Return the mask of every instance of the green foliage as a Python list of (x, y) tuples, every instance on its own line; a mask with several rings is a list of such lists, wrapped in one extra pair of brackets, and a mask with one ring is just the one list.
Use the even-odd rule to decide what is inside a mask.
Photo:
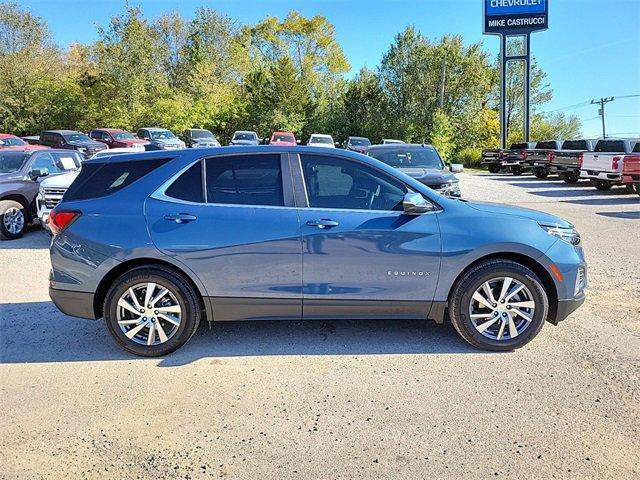
[(482, 158), (481, 159), (482, 150), (481, 148), (471, 147), (465, 147), (458, 152), (455, 157), (455, 163), (460, 163), (464, 165), (464, 167), (475, 168), (479, 168)]
[[(265, 138), (272, 130), (292, 130), (304, 142), (312, 132), (332, 134), (336, 140), (343, 140), (349, 135), (363, 135), (378, 143), (383, 138), (396, 138), (411, 142), (432, 142), (448, 162), (460, 158), (473, 164), (478, 147), (496, 147), (499, 141), (498, 98), (499, 61), (493, 61), (479, 43), (465, 45), (460, 36), (446, 36), (431, 41), (411, 26), (396, 36), (376, 69), (363, 69), (351, 79), (346, 76), (350, 68), (331, 23), (323, 16), (305, 17), (293, 10), (285, 18), (267, 17), (253, 25), (240, 26), (237, 21), (207, 7), (199, 7), (190, 19), (172, 11), (150, 20), (139, 7), (129, 6), (97, 29), (97, 40), (91, 44), (72, 44), (63, 51), (53, 43), (46, 22), (16, 3), (0, 3), (0, 130), (29, 135), (46, 128), (74, 128), (86, 130), (102, 125), (134, 130), (142, 126), (161, 126), (180, 132), (189, 127), (209, 128), (225, 143), (235, 129), (252, 129)], [(570, 138), (580, 134), (580, 123), (576, 117), (546, 116), (536, 112), (553, 95), (543, 73), (534, 62), (532, 66), (532, 135), (534, 139)], [(510, 73), (507, 92), (510, 140), (521, 138), (523, 69), (516, 64)]]

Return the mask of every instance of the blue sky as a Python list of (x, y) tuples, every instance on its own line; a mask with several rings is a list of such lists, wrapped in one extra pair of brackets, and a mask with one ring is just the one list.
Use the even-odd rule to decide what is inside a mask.
[[(640, 95), (640, 0), (550, 0), (549, 30), (533, 34), (531, 51), (547, 74), (555, 97), (543, 110), (561, 111), (578, 115), (583, 120), (583, 133), (587, 136), (598, 136), (602, 129), (596, 106), (585, 104), (588, 100), (605, 96)], [(398, 0), (394, 1), (306, 0), (225, 0), (130, 0), (131, 4), (140, 5), (147, 16), (154, 17), (166, 11), (177, 10), (189, 19), (198, 5), (207, 5), (244, 23), (255, 23), (267, 15), (283, 17), (293, 8), (308, 16), (318, 14), (326, 16), (335, 26), (337, 36), (355, 72), (362, 66), (376, 67), (396, 33), (413, 24), (426, 36), (436, 38), (448, 33), (461, 35), (467, 43), (482, 41), (487, 49), (497, 55), (499, 48), (498, 37), (482, 36), (482, 0)], [(64, 47), (73, 42), (90, 42), (96, 38), (96, 24), (105, 24), (110, 16), (123, 10), (125, 0), (19, 0), (20, 4), (47, 20), (57, 42)], [(607, 133), (640, 135), (640, 97), (620, 98), (607, 105)]]

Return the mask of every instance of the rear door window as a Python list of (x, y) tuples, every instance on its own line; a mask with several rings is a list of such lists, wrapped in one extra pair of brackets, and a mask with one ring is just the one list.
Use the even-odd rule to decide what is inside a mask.
[(276, 154), (257, 154), (253, 155), (237, 155), (226, 157), (214, 157), (205, 160), (206, 170), (206, 199), (207, 203), (224, 204), (277, 206), (284, 206), (284, 202), (280, 156)]
[(176, 179), (176, 181), (165, 191), (165, 195), (177, 199), (191, 202), (202, 203), (204, 202), (202, 167), (202, 162), (199, 161), (193, 165)]

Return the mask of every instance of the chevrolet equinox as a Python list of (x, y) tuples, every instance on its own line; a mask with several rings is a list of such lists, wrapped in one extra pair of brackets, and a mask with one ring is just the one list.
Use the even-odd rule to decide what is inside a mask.
[(371, 157), (343, 150), (306, 147), (261, 147), (202, 149), (127, 154), (88, 161), (49, 218), (52, 231), (50, 296), (61, 311), (69, 315), (93, 319), (104, 318), (108, 331), (122, 348), (140, 356), (161, 356), (176, 350), (188, 341), (202, 321), (344, 319), (432, 319), (440, 324), (448, 318), (462, 337), (474, 347), (495, 351), (514, 350), (536, 337), (546, 320), (555, 325), (582, 304), (585, 298), (586, 266), (578, 234), (570, 223), (549, 214), (510, 206), (466, 201), (442, 196), (406, 174)]

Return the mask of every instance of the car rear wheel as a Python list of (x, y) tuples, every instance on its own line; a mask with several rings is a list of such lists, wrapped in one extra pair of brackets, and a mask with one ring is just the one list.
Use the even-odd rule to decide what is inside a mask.
[(636, 193), (640, 196), (640, 183), (636, 183), (635, 185), (634, 183)]
[(466, 341), (477, 348), (495, 351), (510, 351), (524, 346), (538, 334), (545, 322), (549, 308), (547, 295), (540, 280), (533, 271), (517, 262), (497, 259), (483, 262), (470, 269), (455, 285), (449, 300), (449, 317), (454, 327)]
[(511, 171), (514, 176), (518, 176), (522, 175), (523, 171), (522, 167), (518, 166), (513, 166), (512, 168), (511, 166)]
[(493, 174), (499, 173), (501, 169), (501, 166), (499, 165), (489, 165), (488, 167), (488, 171)]
[(540, 167), (536, 168), (535, 168), (533, 174), (538, 178), (544, 178), (548, 177), (549, 173), (549, 172), (546, 168)]
[(7, 240), (13, 240), (22, 237), (28, 225), (26, 210), (23, 205), (18, 202), (11, 200), (0, 201), (0, 238)]
[(565, 182), (569, 184), (573, 184), (578, 182), (580, 177), (579, 173), (563, 173), (562, 178)]
[(167, 268), (154, 266), (137, 268), (125, 273), (114, 282), (106, 296), (103, 310), (108, 331), (117, 343), (124, 349), (136, 355), (154, 357), (166, 355), (178, 349), (190, 339), (198, 327), (201, 317), (201, 306), (198, 294), (184, 276)]
[(612, 187), (612, 183), (608, 181), (604, 180), (592, 180), (591, 183), (595, 188), (602, 191), (606, 191), (611, 189)]

